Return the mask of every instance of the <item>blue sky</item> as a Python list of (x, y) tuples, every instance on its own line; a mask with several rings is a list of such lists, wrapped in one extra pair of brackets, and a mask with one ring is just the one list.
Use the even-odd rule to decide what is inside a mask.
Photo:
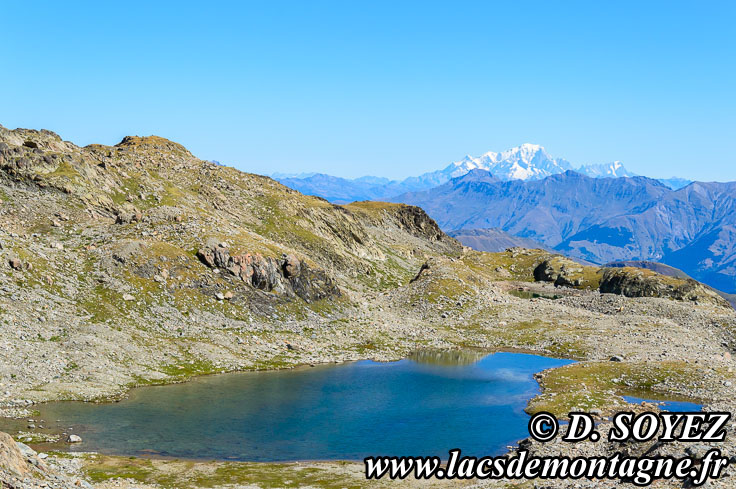
[(47, 128), (80, 145), (92, 143), (115, 144), (127, 134), (158, 134), (186, 145), (194, 154), (258, 173), (316, 171), (351, 177), (367, 174), (402, 177), (442, 167), (464, 155), (503, 150), (527, 141), (544, 145), (550, 153), (578, 164), (622, 160), (631, 171), (656, 177), (681, 176), (703, 180), (736, 180), (736, 47), (734, 2), (319, 2), (127, 2), (118, 5), (112, 2), (4, 2), (0, 35), (0, 124), (9, 127)]

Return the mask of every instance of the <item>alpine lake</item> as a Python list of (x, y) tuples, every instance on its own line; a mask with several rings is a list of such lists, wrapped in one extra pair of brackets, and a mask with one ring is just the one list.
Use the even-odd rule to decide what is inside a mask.
[(199, 377), (186, 383), (133, 389), (125, 400), (112, 403), (55, 402), (39, 405), (40, 417), (57, 430), (82, 436), (83, 442), (67, 446), (70, 451), (94, 451), (111, 455), (142, 456), (205, 460), (224, 460), (266, 462), (321, 460), (360, 460), (368, 456), (446, 455), (449, 449), (460, 448), (466, 456), (500, 455), (526, 436), (529, 417), (524, 410), (528, 401), (541, 390), (533, 375), (543, 370), (567, 365), (573, 361), (522, 353), (462, 351), (420, 351), (401, 361), (382, 363), (367, 360), (334, 365), (325, 365), (287, 370), (236, 373)]

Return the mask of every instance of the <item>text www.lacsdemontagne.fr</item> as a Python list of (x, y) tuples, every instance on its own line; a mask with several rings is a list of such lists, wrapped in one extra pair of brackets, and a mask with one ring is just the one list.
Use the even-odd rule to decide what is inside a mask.
[(631, 457), (618, 454), (606, 457), (532, 457), (525, 451), (519, 451), (515, 456), (481, 457), (463, 457), (460, 450), (451, 450), (445, 467), (439, 457), (369, 457), (364, 459), (366, 479), (377, 479), (385, 477), (393, 479), (404, 479), (411, 477), (418, 479), (571, 479), (603, 479), (627, 481), (639, 486), (645, 486), (657, 479), (672, 479), (689, 480), (692, 485), (702, 485), (709, 477), (717, 477), (728, 464), (728, 459), (721, 456), (720, 451), (714, 448), (701, 459), (666, 457)]

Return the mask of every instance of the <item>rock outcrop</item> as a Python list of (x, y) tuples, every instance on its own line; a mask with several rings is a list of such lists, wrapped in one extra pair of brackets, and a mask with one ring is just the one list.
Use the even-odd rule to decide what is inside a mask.
[(692, 279), (667, 276), (648, 269), (632, 267), (597, 267), (583, 265), (560, 255), (545, 255), (533, 270), (534, 280), (542, 282), (550, 282), (557, 286), (572, 287), (582, 289), (598, 290), (602, 293), (622, 295), (628, 297), (655, 297), (717, 305), (721, 307), (730, 308), (730, 304), (712, 289)]
[(17, 476), (24, 476), (30, 472), (26, 459), (19, 447), (9, 434), (0, 432), (0, 468), (4, 469)]
[(583, 275), (584, 269), (582, 265), (564, 257), (558, 256), (553, 256), (539, 264), (534, 270), (534, 280), (541, 281), (551, 282), (558, 286), (564, 286), (577, 287), (583, 285)]
[[(48, 465), (49, 455), (45, 453), (39, 453), (23, 443), (14, 441), (12, 437), (8, 434), (0, 432), (0, 488), (6, 489), (69, 489), (73, 488), (92, 489), (92, 485), (83, 479), (80, 474), (70, 474), (68, 467), (60, 470), (58, 460)], [(78, 467), (72, 463), (72, 467)]]
[(600, 292), (619, 294), (628, 297), (667, 297), (672, 299), (702, 303), (709, 303), (724, 307), (730, 307), (728, 302), (713, 291), (702, 284), (692, 279), (681, 279), (665, 276), (649, 270), (629, 267), (621, 268), (608, 268), (604, 270), (600, 285)]
[(428, 216), (424, 210), (416, 206), (404, 205), (398, 205), (394, 214), (402, 229), (416, 236), (420, 236), (432, 241), (446, 240), (450, 239), (439, 227), (435, 221)]
[(421, 239), (440, 244), (448, 250), (459, 251), (462, 245), (458, 241), (444, 233), (437, 224), (422, 208), (410, 205), (381, 202), (366, 201), (364, 202), (355, 202), (346, 206), (350, 210), (357, 211), (373, 225), (384, 226), (388, 224)]
[(206, 265), (211, 268), (220, 268), (255, 288), (264, 291), (297, 296), (308, 302), (312, 302), (328, 297), (341, 295), (339, 289), (334, 281), (324, 271), (312, 269), (304, 262), (292, 254), (285, 255), (280, 259), (265, 257), (257, 253), (248, 253), (231, 255), (229, 249), (223, 243), (212, 247), (200, 248), (197, 253), (198, 258)]

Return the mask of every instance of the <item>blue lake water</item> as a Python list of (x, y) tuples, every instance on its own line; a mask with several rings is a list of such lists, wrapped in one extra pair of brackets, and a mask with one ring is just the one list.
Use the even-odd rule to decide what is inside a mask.
[(484, 354), (455, 352), (423, 352), (405, 360), (389, 363), (367, 361), (286, 371), (238, 373), (200, 378), (185, 384), (135, 389), (125, 401), (99, 405), (75, 402), (54, 403), (41, 407), (41, 416), (48, 420), (61, 420), (63, 427), (70, 427), (85, 440), (72, 448), (79, 451), (94, 450), (110, 454), (139, 455), (143, 454), (198, 459), (222, 459), (252, 461), (331, 460), (358, 460), (371, 455), (446, 455), (451, 448), (461, 448), (465, 454), (478, 456), (502, 454), (507, 446), (527, 436), (528, 415), (523, 411), (529, 399), (540, 391), (533, 374), (544, 369), (566, 365), (571, 361), (517, 353)]

